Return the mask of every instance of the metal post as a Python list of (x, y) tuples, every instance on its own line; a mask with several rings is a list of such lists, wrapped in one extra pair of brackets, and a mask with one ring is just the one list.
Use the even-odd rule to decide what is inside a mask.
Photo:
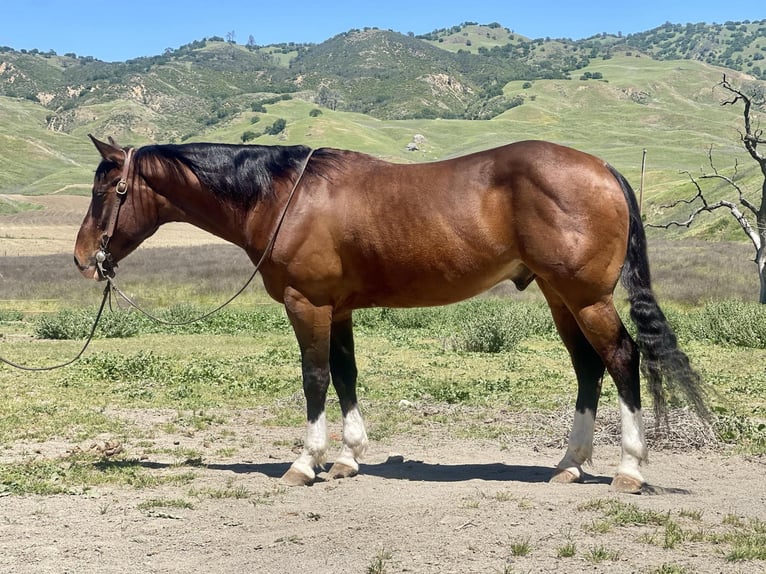
[(647, 150), (643, 149), (641, 172), (640, 188), (639, 193), (639, 213), (643, 212), (642, 211), (643, 197), (644, 187), (644, 180), (646, 164), (646, 160)]

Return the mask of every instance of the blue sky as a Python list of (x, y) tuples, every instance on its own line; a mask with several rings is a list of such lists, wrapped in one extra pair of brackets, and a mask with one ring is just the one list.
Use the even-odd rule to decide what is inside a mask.
[(696, 0), (689, 2), (662, 0), (625, 1), (497, 0), (483, 2), (468, 0), (377, 0), (373, 1), (235, 0), (124, 0), (73, 0), (69, 1), (37, 0), (4, 0), (0, 9), (0, 45), (18, 49), (53, 50), (60, 54), (73, 52), (81, 56), (92, 56), (107, 61), (120, 61), (137, 57), (161, 54), (167, 48), (174, 48), (205, 37), (235, 34), (235, 41), (245, 44), (251, 34), (258, 45), (286, 42), (320, 42), (352, 28), (376, 27), (420, 34), (470, 21), (484, 24), (497, 22), (526, 37), (564, 37), (579, 39), (603, 32), (627, 34), (649, 30), (668, 21), (674, 23), (761, 20), (766, 18), (766, 2), (755, 0)]

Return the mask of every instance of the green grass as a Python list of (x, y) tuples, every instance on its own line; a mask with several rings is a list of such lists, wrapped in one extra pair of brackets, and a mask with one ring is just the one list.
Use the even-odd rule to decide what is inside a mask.
[[(685, 509), (660, 513), (650, 510), (640, 508), (638, 504), (627, 503), (613, 498), (591, 499), (578, 505), (577, 510), (586, 514), (596, 512), (602, 517), (600, 523), (607, 531), (617, 528), (624, 529), (626, 538), (630, 536), (630, 529), (644, 534), (635, 534), (635, 539), (641, 542), (657, 546), (667, 550), (676, 549), (685, 549), (687, 545), (704, 543), (725, 546), (724, 554), (727, 561), (733, 562), (766, 559), (766, 524), (759, 518), (747, 518), (732, 514), (725, 516), (720, 525), (704, 523), (701, 511)], [(602, 547), (592, 548), (587, 558), (595, 562), (609, 559), (609, 552)], [(684, 570), (674, 570), (677, 566), (668, 564), (655, 572), (683, 572)], [(590, 526), (585, 529), (593, 531)]]
[(510, 544), (510, 551), (512, 556), (519, 557), (526, 556), (530, 554), (532, 548), (528, 539), (521, 540), (515, 541)]
[(159, 473), (152, 469), (147, 468), (138, 461), (126, 459), (106, 459), (85, 453), (75, 453), (60, 458), (44, 459), (37, 459), (13, 463), (0, 463), (0, 492), (29, 495), (81, 494), (101, 485), (112, 485), (137, 488), (153, 488), (163, 485), (181, 485), (188, 484), (194, 480), (195, 474), (191, 471), (181, 468), (171, 472)]
[(194, 508), (192, 503), (184, 499), (153, 498), (142, 502), (137, 506), (141, 510), (154, 510), (159, 508), (166, 509), (164, 508), (177, 509), (186, 509), (190, 510)]
[(595, 564), (607, 561), (617, 561), (619, 558), (619, 551), (613, 550), (601, 545), (589, 549), (585, 554), (585, 559)]
[(575, 556), (577, 551), (576, 545), (572, 542), (569, 542), (558, 548), (556, 556), (559, 558), (570, 558)]
[(391, 571), (389, 567), (393, 558), (393, 554), (391, 551), (384, 549), (380, 549), (372, 559), (370, 563), (365, 570), (366, 574), (386, 574)]

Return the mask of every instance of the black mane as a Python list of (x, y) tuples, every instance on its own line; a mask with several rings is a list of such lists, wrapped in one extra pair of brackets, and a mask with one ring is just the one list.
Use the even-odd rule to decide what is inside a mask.
[(172, 144), (144, 146), (136, 151), (136, 161), (138, 166), (142, 165), (140, 160), (145, 157), (151, 157), (163, 160), (167, 168), (179, 171), (183, 165), (191, 170), (204, 185), (217, 195), (237, 203), (248, 204), (269, 196), (272, 192), (273, 180), (284, 176), (288, 177), (298, 171), (310, 152), (310, 148), (303, 146), (278, 146), (240, 145), (209, 143), (192, 143), (179, 145)]

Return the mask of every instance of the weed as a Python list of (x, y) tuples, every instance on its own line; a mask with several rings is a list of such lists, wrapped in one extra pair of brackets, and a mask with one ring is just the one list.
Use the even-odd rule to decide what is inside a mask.
[(703, 512), (701, 510), (691, 509), (680, 509), (679, 512), (679, 516), (683, 518), (688, 518), (694, 521), (700, 522), (702, 519)]
[(671, 520), (668, 520), (665, 525), (663, 548), (672, 549), (685, 540), (685, 536), (683, 530), (678, 524)]
[(607, 561), (617, 561), (619, 558), (619, 552), (617, 551), (611, 550), (603, 546), (598, 546), (590, 549), (586, 554), (586, 559), (591, 562), (596, 563)]
[(614, 499), (598, 499), (579, 504), (578, 510), (589, 510), (600, 511), (610, 524), (616, 526), (653, 524), (661, 526), (666, 524), (669, 520), (669, 515), (648, 510), (642, 510), (632, 503), (627, 503)]
[(690, 572), (688, 569), (680, 565), (668, 563), (665, 563), (650, 572), (650, 574), (686, 574)]
[(515, 500), (517, 496), (513, 492), (509, 491), (498, 491), (491, 497), (495, 500), (499, 502), (507, 502)]
[(373, 558), (371, 562), (366, 569), (366, 574), (387, 574), (389, 564), (393, 557), (393, 554), (389, 551), (381, 548)]
[(573, 542), (569, 542), (557, 550), (557, 557), (561, 558), (565, 558), (574, 557), (576, 554), (576, 546)]
[(527, 556), (531, 551), (531, 547), (528, 539), (524, 539), (510, 543), (510, 550), (512, 555), (517, 557), (522, 556)]
[(150, 499), (140, 503), (137, 509), (144, 510), (150, 510), (158, 508), (192, 509), (193, 509), (193, 504), (183, 499), (173, 499), (161, 498), (159, 499)]
[(251, 496), (251, 492), (244, 485), (231, 488), (227, 488), (213, 489), (211, 488), (193, 491), (193, 494), (198, 497), (206, 497), (214, 499), (246, 499)]
[(731, 549), (726, 555), (726, 559), (731, 562), (749, 560), (766, 560), (766, 522), (756, 518), (745, 521), (744, 519), (729, 520), (729, 524), (735, 527), (734, 531), (726, 534), (721, 538), (731, 545)]

